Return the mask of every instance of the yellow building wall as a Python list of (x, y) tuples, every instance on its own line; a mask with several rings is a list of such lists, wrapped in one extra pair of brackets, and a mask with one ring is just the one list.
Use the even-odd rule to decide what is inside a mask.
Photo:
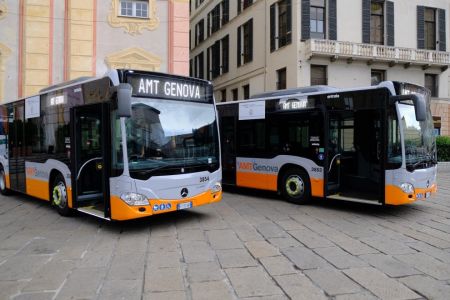
[(37, 93), (41, 89), (47, 86), (51, 83), (51, 76), (49, 68), (50, 63), (51, 27), (51, 4), (52, 0), (24, 0), (23, 19), (23, 51), (21, 55), (23, 60), (22, 75), (22, 94), (25, 96)]
[(94, 59), (95, 55), (94, 51), (95, 27), (95, 11), (96, 5), (95, 0), (69, 0), (68, 19), (68, 41), (67, 62), (66, 75), (66, 79), (74, 79), (83, 76), (91, 76), (95, 75), (94, 64)]

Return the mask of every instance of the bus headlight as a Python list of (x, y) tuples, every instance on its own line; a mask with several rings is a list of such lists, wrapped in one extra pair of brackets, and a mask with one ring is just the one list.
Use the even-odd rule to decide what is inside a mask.
[(410, 194), (414, 194), (414, 188), (412, 184), (408, 183), (403, 183), (400, 185), (400, 189), (401, 188), (403, 192)]
[(221, 183), (220, 182), (216, 182), (212, 187), (211, 189), (212, 193), (220, 192), (222, 189)]
[(132, 193), (125, 193), (121, 195), (121, 199), (129, 205), (132, 206), (144, 206), (149, 205), (149, 201), (148, 201), (147, 197), (141, 194), (134, 193), (130, 192)]

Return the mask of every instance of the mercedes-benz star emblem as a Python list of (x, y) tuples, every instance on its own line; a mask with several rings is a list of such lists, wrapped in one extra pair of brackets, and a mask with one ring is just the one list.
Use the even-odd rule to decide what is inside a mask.
[(183, 188), (181, 191), (181, 195), (183, 198), (187, 197), (189, 192), (187, 188)]

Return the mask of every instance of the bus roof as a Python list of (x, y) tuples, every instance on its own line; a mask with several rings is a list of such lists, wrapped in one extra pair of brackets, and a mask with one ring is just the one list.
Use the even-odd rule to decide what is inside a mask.
[(396, 94), (393, 81), (384, 81), (375, 86), (360, 87), (352, 88), (346, 88), (342, 89), (328, 86), (321, 86), (323, 85), (298, 88), (295, 88), (268, 92), (254, 95), (248, 99), (243, 99), (238, 101), (226, 102), (217, 103), (217, 105), (225, 105), (233, 103), (245, 102), (250, 100), (253, 101), (262, 101), (266, 100), (279, 98), (304, 96), (317, 95), (332, 93), (336, 93), (358, 91), (371, 90), (384, 88), (389, 90), (392, 96)]

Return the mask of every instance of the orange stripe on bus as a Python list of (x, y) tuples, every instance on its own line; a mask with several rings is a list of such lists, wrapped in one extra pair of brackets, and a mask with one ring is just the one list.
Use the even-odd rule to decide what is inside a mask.
[(6, 188), (10, 189), (10, 177), (9, 173), (7, 174), (5, 174), (5, 184)]
[(237, 186), (266, 190), (277, 191), (277, 178), (278, 178), (277, 174), (266, 174), (247, 172), (237, 172), (236, 181)]
[(322, 179), (315, 178), (311, 178), (311, 196), (318, 197), (323, 197), (324, 195), (324, 180)]
[(49, 189), (48, 182), (46, 181), (28, 178), (26, 180), (26, 194), (43, 200), (49, 201)]
[[(222, 192), (212, 193), (211, 194), (211, 190), (194, 197), (178, 200), (164, 200), (160, 199), (150, 200), (150, 205), (146, 206), (129, 206), (122, 200), (117, 196), (111, 195), (111, 219), (116, 220), (127, 220), (151, 216), (152, 215), (165, 213), (177, 210), (177, 205), (182, 203), (191, 202), (193, 207), (219, 202), (222, 198)], [(163, 204), (167, 204), (170, 203), (171, 207), (170, 209), (166, 209), (154, 212), (153, 210), (153, 206)], [(139, 211), (143, 209), (141, 208), (145, 208), (145, 211)]]
[[(394, 205), (399, 205), (408, 204), (417, 201), (416, 195), (420, 193), (424, 195), (428, 192), (434, 193), (437, 192), (437, 185), (434, 185), (427, 189), (423, 189), (417, 188), (415, 190), (415, 194), (408, 194), (402, 191), (400, 187), (393, 185), (387, 185), (385, 188), (385, 204)], [(425, 198), (421, 198), (420, 200), (425, 200)]]

